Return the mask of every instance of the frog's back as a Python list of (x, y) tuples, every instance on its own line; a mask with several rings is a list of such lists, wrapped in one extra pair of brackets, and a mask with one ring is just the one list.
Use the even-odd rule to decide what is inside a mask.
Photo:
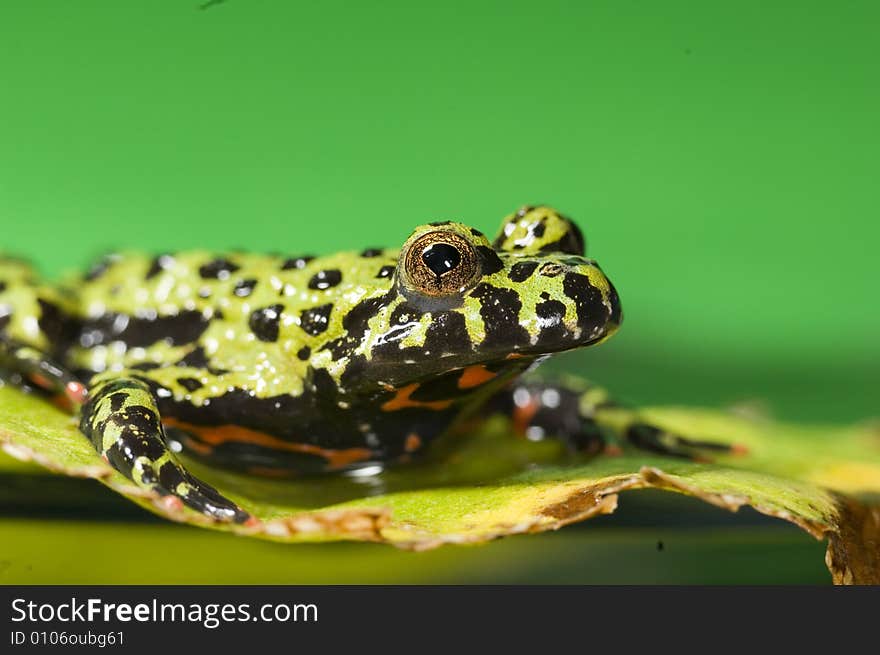
[[(221, 254), (198, 250), (151, 256), (131, 252), (106, 256), (86, 274), (69, 282), (69, 286), (76, 289), (76, 302), (66, 308), (77, 328), (68, 356), (78, 370), (98, 372), (111, 368), (157, 367), (184, 362), (195, 351), (227, 360), (213, 363), (215, 368), (252, 367), (254, 354), (294, 354), (308, 351), (334, 335), (334, 318), (369, 289), (390, 287), (395, 263), (395, 252), (375, 249), (360, 252), (340, 253), (323, 257), (264, 255), (236, 252)], [(278, 340), (280, 326), (295, 324), (301, 329), (284, 331), (285, 339)], [(253, 341), (262, 342), (262, 347), (255, 350)]]

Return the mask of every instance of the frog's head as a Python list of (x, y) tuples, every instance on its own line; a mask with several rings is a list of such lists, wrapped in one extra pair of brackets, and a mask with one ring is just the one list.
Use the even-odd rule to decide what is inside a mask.
[(353, 370), (396, 386), (482, 365), (485, 374), (472, 373), (472, 379), (508, 368), (521, 367), (542, 356), (599, 343), (614, 333), (621, 322), (621, 307), (615, 288), (595, 262), (584, 255), (584, 238), (576, 225), (549, 207), (525, 207), (505, 218), (498, 236), (492, 243), (479, 231), (457, 222), (437, 222), (418, 227), (400, 249), (392, 287), (386, 294), (368, 300), (369, 319), (362, 321), (359, 347), (359, 361)]

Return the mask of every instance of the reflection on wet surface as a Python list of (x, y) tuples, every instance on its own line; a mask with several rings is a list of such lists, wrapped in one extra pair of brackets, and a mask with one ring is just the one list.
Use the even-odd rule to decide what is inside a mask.
[(248, 500), (289, 507), (317, 508), (362, 498), (425, 488), (467, 486), (494, 483), (502, 477), (552, 464), (574, 461), (576, 456), (567, 455), (560, 444), (552, 441), (532, 442), (512, 435), (507, 421), (492, 421), (485, 429), (465, 440), (442, 446), (422, 461), (388, 467), (370, 466), (343, 474), (337, 473), (285, 479), (260, 478), (210, 468), (199, 462), (184, 458), (187, 466), (193, 473), (230, 494), (247, 496)]

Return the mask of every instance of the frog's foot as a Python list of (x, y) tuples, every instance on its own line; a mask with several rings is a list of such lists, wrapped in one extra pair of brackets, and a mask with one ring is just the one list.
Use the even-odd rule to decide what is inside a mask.
[(581, 392), (559, 384), (530, 381), (518, 383), (511, 388), (502, 390), (491, 399), (491, 410), (508, 416), (512, 420), (515, 431), (529, 440), (537, 441), (549, 438), (561, 440), (571, 452), (597, 453), (607, 449), (610, 437), (594, 418), (581, 412), (579, 408)]
[(636, 448), (664, 455), (689, 459), (696, 461), (711, 461), (711, 454), (725, 454), (729, 455), (742, 454), (746, 451), (743, 446), (736, 444), (723, 444), (715, 442), (689, 439), (666, 431), (659, 427), (635, 419), (625, 430), (625, 439)]
[(96, 449), (109, 464), (140, 487), (159, 494), (167, 507), (173, 508), (185, 505), (217, 521), (241, 523), (249, 522), (250, 515), (209, 485), (190, 474), (178, 461), (168, 446), (154, 398), (146, 384), (136, 378), (119, 377), (100, 380), (91, 388), (89, 400), (82, 407), (80, 429), (90, 440)]
[(31, 385), (53, 396), (53, 400), (67, 410), (74, 410), (85, 402), (87, 394), (85, 385), (61, 364), (42, 351), (34, 347), (0, 335), (0, 366), (5, 370), (20, 376), (20, 385)]
[(529, 380), (519, 383), (495, 395), (491, 400), (492, 409), (508, 415), (512, 420), (516, 431), (532, 440), (551, 438), (561, 439), (571, 451), (592, 453), (621, 454), (621, 444), (628, 444), (640, 450), (698, 461), (709, 461), (712, 455), (725, 454), (741, 454), (746, 451), (742, 446), (726, 444), (705, 440), (695, 440), (671, 433), (646, 421), (634, 410), (622, 407), (615, 403), (604, 389), (582, 382), (553, 383)]

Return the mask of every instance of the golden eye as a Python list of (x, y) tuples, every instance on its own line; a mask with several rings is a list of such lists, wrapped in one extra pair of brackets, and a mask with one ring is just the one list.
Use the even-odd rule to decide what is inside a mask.
[(479, 269), (478, 258), (473, 246), (464, 237), (450, 230), (430, 232), (414, 240), (403, 256), (403, 265), (407, 284), (414, 290), (426, 295), (435, 296), (449, 295), (463, 291), (475, 278)]

